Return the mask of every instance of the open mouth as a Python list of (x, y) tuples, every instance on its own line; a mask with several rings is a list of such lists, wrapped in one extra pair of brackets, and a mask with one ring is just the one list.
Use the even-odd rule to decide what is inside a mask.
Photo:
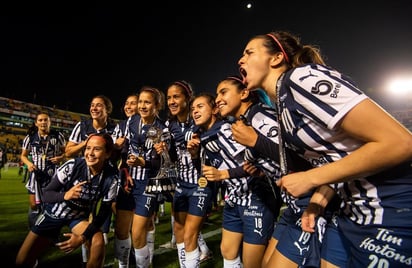
[(218, 105), (217, 103), (217, 107), (220, 111), (225, 105), (224, 103), (219, 103)]
[(239, 68), (239, 72), (242, 78), (244, 84), (247, 85), (246, 79), (247, 75), (247, 73), (245, 69), (241, 68)]

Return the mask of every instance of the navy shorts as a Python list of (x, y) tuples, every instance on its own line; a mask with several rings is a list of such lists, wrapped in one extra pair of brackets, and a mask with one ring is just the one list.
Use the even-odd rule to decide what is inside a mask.
[(132, 193), (134, 200), (135, 207), (134, 209), (134, 213), (141, 216), (145, 217), (149, 217), (153, 215), (155, 208), (155, 207), (157, 200), (157, 195), (155, 194), (150, 194), (145, 192), (146, 184), (147, 186), (147, 181), (138, 181), (134, 180), (135, 185), (134, 185)]
[(296, 263), (300, 267), (320, 267), (320, 254), (323, 237), (326, 225), (326, 220), (321, 217), (317, 218), (315, 233), (304, 232), (301, 227), (301, 213), (297, 214), (293, 212), (290, 208), (286, 208), (276, 225), (273, 233), (273, 237), (278, 240), (276, 248), (278, 251), (290, 260)]
[(75, 226), (81, 221), (86, 220), (85, 218), (75, 219), (57, 219), (52, 217), (47, 214), (47, 212), (42, 212), (44, 213), (39, 214), (36, 219), (35, 224), (31, 227), (31, 231), (37, 235), (50, 238), (54, 243), (58, 242), (61, 231), (64, 226), (69, 226), (70, 230)]
[(349, 256), (346, 251), (347, 245), (345, 245), (345, 241), (342, 236), (341, 232), (338, 227), (338, 220), (336, 214), (327, 225), (321, 249), (321, 257), (322, 259), (339, 267), (345, 267)]
[(179, 183), (175, 189), (173, 202), (173, 206), (174, 212), (186, 212), (192, 215), (203, 217), (208, 213), (212, 204), (212, 190), (209, 186), (201, 187), (195, 184), (185, 184)]
[[(348, 257), (346, 267), (412, 267), (412, 230), (411, 226), (400, 227), (402, 226), (391, 227), (371, 224), (367, 225), (358, 225), (346, 217), (342, 216), (338, 218), (338, 225), (341, 241), (336, 241), (345, 246)], [(398, 213), (409, 214), (409, 219), (412, 219), (412, 211), (407, 212), (403, 211)], [(397, 220), (395, 216), (394, 221)], [(326, 248), (328, 251), (330, 247)]]
[(249, 206), (242, 206), (234, 204), (232, 205), (226, 203), (223, 211), (223, 228), (229, 231), (235, 232), (243, 234), (243, 241), (250, 244), (261, 245), (267, 245), (273, 231), (274, 223), (275, 220), (273, 212), (267, 207), (264, 204), (257, 196), (252, 194), (252, 199)]

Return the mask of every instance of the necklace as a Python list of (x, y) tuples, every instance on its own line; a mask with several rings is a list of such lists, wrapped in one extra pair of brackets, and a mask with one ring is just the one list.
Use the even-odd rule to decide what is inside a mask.
[(47, 157), (48, 148), (49, 148), (50, 139), (49, 135), (45, 135), (47, 136), (43, 139), (42, 135), (38, 132), (38, 135), (40, 142), (41, 156), (43, 161), (45, 161)]
[(279, 136), (278, 134), (279, 148), (280, 167), (282, 175), (283, 176), (287, 174), (288, 174), (288, 170), (285, 145), (283, 140), (282, 133), (283, 128), (282, 127), (281, 105), (280, 94), (280, 90), (282, 82), (284, 76), (284, 72), (279, 78), (276, 84), (276, 107), (278, 123), (278, 128)]

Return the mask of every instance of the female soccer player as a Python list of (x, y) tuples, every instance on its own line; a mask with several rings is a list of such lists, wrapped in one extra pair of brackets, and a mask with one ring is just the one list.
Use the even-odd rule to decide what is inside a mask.
[[(224, 261), (224, 267), (240, 267), (243, 263), (243, 267), (260, 267), (264, 251), (273, 229), (274, 213), (264, 203), (253, 190), (252, 183), (253, 177), (243, 170), (243, 165), (245, 161), (245, 147), (232, 139), (231, 125), (225, 121), (219, 120), (219, 109), (215, 103), (215, 98), (209, 94), (201, 94), (195, 98), (192, 104), (192, 116), (196, 125), (200, 127), (200, 138), (195, 136), (188, 143), (188, 147), (193, 157), (198, 157), (202, 167), (200, 180), (204, 186), (209, 181), (223, 180), (226, 185), (226, 193), (225, 206), (223, 212), (223, 222), (221, 250)], [(243, 111), (247, 111), (248, 103), (242, 106)]]
[[(196, 267), (201, 261), (211, 257), (211, 252), (203, 238), (201, 232), (202, 225), (211, 204), (212, 190), (210, 187), (203, 187), (199, 186), (199, 171), (192, 162), (191, 156), (186, 147), (187, 141), (191, 139), (195, 126), (190, 115), (190, 103), (193, 98), (193, 92), (192, 87), (187, 81), (181, 80), (172, 82), (167, 89), (167, 102), (169, 110), (169, 119), (165, 122), (168, 129), (172, 136), (173, 148), (176, 148), (177, 157), (176, 166), (178, 173), (177, 183), (173, 198), (173, 209), (172, 224), (175, 235), (179, 261), (181, 267)], [(199, 203), (206, 204), (200, 206)]]
[[(322, 250), (323, 265), (327, 262), (338, 267), (368, 267), (372, 266), (399, 267), (411, 264), (412, 248), (412, 167), (410, 161), (412, 157), (412, 136), (410, 132), (368, 97), (347, 77), (335, 70), (322, 64), (316, 64), (321, 54), (313, 46), (301, 44), (299, 38), (288, 32), (279, 31), (253, 37), (248, 43), (239, 61), (240, 69), (249, 90), (262, 88), (276, 101), (279, 114), (281, 136), (286, 145), (304, 155), (315, 167), (306, 171), (288, 174), (282, 177), (279, 186), (293, 196), (300, 196), (323, 185), (330, 185), (340, 196), (345, 204), (336, 220), (334, 227), (328, 227)], [(323, 207), (328, 203), (326, 193), (320, 193), (325, 196), (325, 200), (316, 200)], [(302, 223), (303, 228), (314, 227)], [(333, 239), (327, 238), (335, 230)]]
[[(36, 267), (38, 257), (49, 247), (54, 245), (60, 248), (63, 252), (68, 253), (85, 244), (89, 252), (88, 267), (102, 267), (104, 263), (105, 247), (103, 235), (100, 229), (104, 221), (111, 210), (111, 204), (115, 200), (118, 189), (118, 170), (109, 160), (114, 147), (112, 137), (106, 134), (93, 134), (89, 136), (85, 143), (84, 157), (78, 157), (67, 161), (58, 169), (51, 182), (44, 190), (43, 200), (44, 204), (44, 211), (38, 217), (20, 248), (16, 258), (16, 267)], [(64, 238), (58, 238), (63, 226), (68, 226), (72, 232), (63, 234)], [(88, 222), (92, 214), (93, 222)], [(97, 216), (96, 212), (99, 203)]]
[(36, 218), (43, 208), (42, 199), (43, 193), (42, 189), (48, 185), (52, 177), (64, 158), (64, 153), (66, 142), (66, 140), (63, 133), (51, 129), (51, 119), (47, 112), (39, 112), (36, 117), (34, 124), (29, 130), (22, 143), (21, 161), (27, 166), (27, 171), (29, 171), (29, 179), (26, 185), (29, 193), (29, 200), (30, 206), (28, 220), (29, 218), (29, 227), (33, 226)]
[(146, 190), (150, 178), (156, 177), (159, 167), (153, 166), (155, 162), (153, 158), (159, 157), (153, 147), (155, 141), (150, 139), (147, 135), (152, 128), (163, 130), (165, 129), (164, 123), (160, 119), (158, 115), (164, 104), (164, 97), (158, 89), (146, 86), (139, 91), (138, 109), (138, 113), (128, 118), (125, 134), (128, 146), (128, 158), (126, 163), (129, 167), (129, 173), (133, 180), (133, 185), (131, 192), (133, 199), (134, 214), (132, 222), (132, 242), (134, 249), (136, 264), (139, 267), (149, 267), (151, 261), (150, 252), (147, 239), (147, 235), (152, 226), (152, 217), (154, 212), (155, 202), (157, 202), (157, 194)]

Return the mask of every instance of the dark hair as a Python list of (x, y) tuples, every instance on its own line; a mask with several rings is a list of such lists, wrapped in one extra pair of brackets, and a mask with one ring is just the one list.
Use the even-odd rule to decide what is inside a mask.
[(312, 45), (304, 45), (300, 43), (300, 38), (288, 32), (284, 31), (275, 31), (267, 34), (261, 35), (257, 35), (251, 39), (264, 39), (264, 45), (268, 50), (270, 54), (280, 53), (279, 52), (283, 53), (286, 63), (291, 67), (297, 67), (308, 63), (325, 64), (321, 54), (319, 48)]
[(107, 96), (103, 95), (97, 95), (93, 97), (92, 100), (98, 98), (102, 99), (105, 105), (105, 106), (108, 116), (110, 116), (113, 110), (113, 105), (111, 101)]
[[(219, 82), (219, 84), (222, 82), (227, 81), (231, 83), (235, 86), (237, 87), (239, 93), (241, 90), (245, 90), (247, 87), (243, 81), (241, 76), (237, 75), (230, 75), (232, 76), (228, 76)], [(252, 103), (256, 103), (260, 101), (258, 93), (254, 91), (249, 91), (249, 93), (248, 97), (244, 100), (242, 101), (247, 102), (251, 101)]]

